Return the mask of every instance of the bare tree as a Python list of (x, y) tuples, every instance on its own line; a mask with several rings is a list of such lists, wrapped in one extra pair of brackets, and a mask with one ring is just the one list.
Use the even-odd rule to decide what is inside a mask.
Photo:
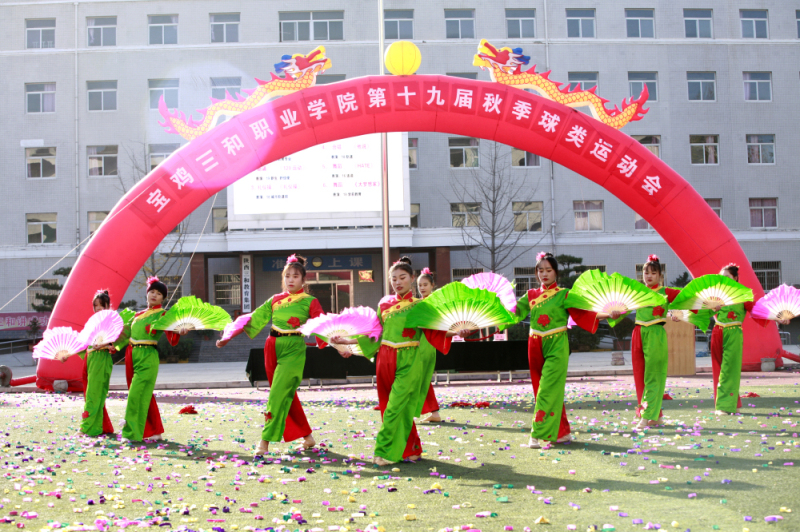
[[(451, 188), (459, 203), (453, 214), (461, 219), (454, 221), (454, 225), (460, 226), (463, 241), (471, 267), (481, 267), (492, 272), (501, 270), (535, 247), (545, 238), (546, 234), (539, 232), (539, 237), (534, 241), (528, 236), (541, 229), (542, 219), (535, 220), (535, 210), (529, 216), (527, 210), (531, 205), (539, 183), (531, 187), (522, 176), (517, 177), (511, 170), (511, 159), (506, 146), (493, 142), (486, 142), (479, 156), (479, 165), (469, 172), (470, 178), (462, 180), (451, 177)], [(468, 165), (466, 153), (463, 162)]]
[[(183, 248), (188, 233), (186, 221), (179, 223), (170, 235), (175, 237), (171, 239), (165, 239), (166, 245), (162, 252), (154, 251), (145, 262), (142, 269), (142, 275), (135, 278), (133, 282), (138, 287), (145, 288), (147, 277), (155, 276), (164, 280), (180, 275), (185, 264), (185, 258), (183, 252)], [(151, 165), (146, 143), (136, 143), (132, 146), (125, 146), (125, 153), (131, 176), (126, 180), (121, 167), (118, 170), (118, 179), (122, 195), (126, 193), (142, 179), (150, 173)]]

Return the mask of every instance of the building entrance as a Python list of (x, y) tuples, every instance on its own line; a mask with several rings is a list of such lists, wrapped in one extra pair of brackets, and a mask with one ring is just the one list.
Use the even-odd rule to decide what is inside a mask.
[(344, 308), (353, 306), (353, 289), (352, 271), (326, 271), (324, 272), (308, 272), (306, 280), (309, 287), (309, 292), (318, 299), (324, 312), (328, 313), (332, 312), (337, 313), (341, 312)]

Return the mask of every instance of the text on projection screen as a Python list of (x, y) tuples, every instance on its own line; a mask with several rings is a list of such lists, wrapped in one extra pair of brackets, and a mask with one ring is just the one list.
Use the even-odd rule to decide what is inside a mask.
[[(381, 207), (381, 143), (380, 134), (371, 134), (317, 145), (268, 164), (240, 179), (233, 185), (234, 215), (288, 214), (329, 212), (333, 213), (372, 212), (379, 211)], [(404, 133), (388, 133), (389, 191), (390, 211), (403, 211), (403, 164), (408, 164), (403, 155), (402, 144)]]

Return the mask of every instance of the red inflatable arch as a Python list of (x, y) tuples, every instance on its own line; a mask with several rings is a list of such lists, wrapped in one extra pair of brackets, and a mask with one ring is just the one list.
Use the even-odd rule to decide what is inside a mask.
[[(112, 294), (124, 294), (146, 260), (164, 238), (181, 221), (215, 193), (263, 165), (317, 144), (377, 132), (430, 131), (477, 137), (506, 144), (557, 162), (607, 189), (645, 219), (656, 229), (694, 276), (716, 272), (731, 261), (741, 264), (740, 278), (759, 298), (764, 294), (746, 256), (733, 235), (699, 194), (679, 175), (631, 137), (573, 109), (523, 91), (495, 83), (443, 76), (366, 77), (314, 87), (279, 98), (242, 114), (200, 136), (169, 157), (122, 198), (82, 252), (54, 309), (49, 326), (71, 326), (79, 330), (91, 313), (91, 296), (98, 287), (108, 287)], [(783, 352), (775, 324), (760, 329), (749, 317), (745, 324), (744, 369), (757, 369), (762, 357), (776, 358)], [(40, 388), (51, 388), (53, 378), (67, 379), (79, 390), (82, 361), (75, 358), (66, 363), (40, 360), (37, 384)], [(326, 113), (309, 113), (309, 102), (322, 100)], [(369, 89), (381, 89), (386, 103), (371, 102)], [(567, 135), (581, 127), (585, 135)]]

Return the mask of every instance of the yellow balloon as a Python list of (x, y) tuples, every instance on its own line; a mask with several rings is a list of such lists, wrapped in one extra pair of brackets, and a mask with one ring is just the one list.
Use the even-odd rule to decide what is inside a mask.
[(411, 75), (415, 73), (421, 64), (421, 54), (419, 49), (414, 43), (406, 41), (396, 41), (387, 48), (384, 57), (385, 66), (393, 75)]

